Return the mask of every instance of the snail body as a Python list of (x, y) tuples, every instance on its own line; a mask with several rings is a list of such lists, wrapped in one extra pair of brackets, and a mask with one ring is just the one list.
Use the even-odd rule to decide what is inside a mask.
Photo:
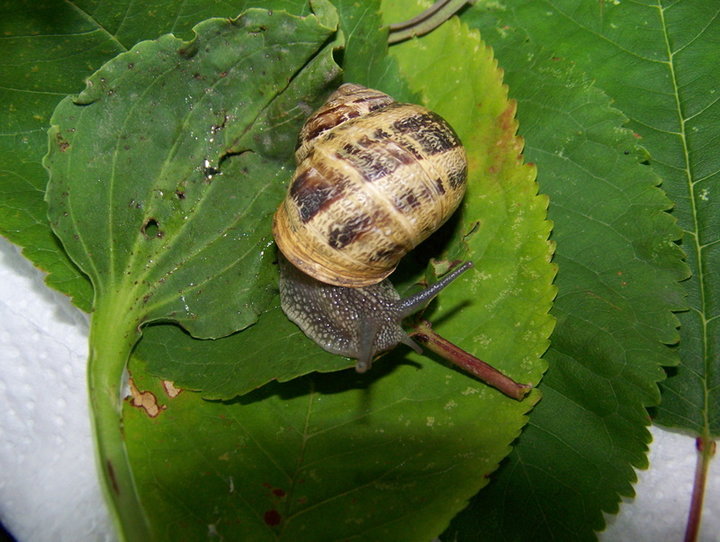
[(290, 320), (296, 323), (300, 329), (326, 351), (355, 359), (357, 372), (364, 372), (370, 368), (373, 357), (378, 353), (393, 348), (401, 342), (421, 354), (421, 349), (401, 326), (401, 321), (418, 310), (472, 265), (469, 261), (458, 267), (431, 286), (408, 298), (401, 298), (389, 280), (384, 280), (377, 284), (359, 288), (341, 287), (320, 282), (297, 269), (281, 255), (280, 260), (280, 292), (282, 308)]
[(344, 84), (306, 122), (301, 131), (296, 154), (297, 167), (286, 196), (274, 216), (273, 233), (279, 250), (281, 306), (286, 314), (304, 333), (327, 351), (357, 359), (356, 369), (360, 372), (368, 369), (375, 354), (403, 343), (420, 352), (419, 347), (401, 327), (400, 322), (421, 307), (472, 265), (468, 263), (456, 269), (428, 288), (410, 298), (402, 299), (386, 278), (396, 267), (401, 258), (445, 223), (457, 208), (465, 192), (467, 164), (464, 149), (452, 128), (438, 115), (418, 105), (398, 103), (386, 94), (354, 84)]

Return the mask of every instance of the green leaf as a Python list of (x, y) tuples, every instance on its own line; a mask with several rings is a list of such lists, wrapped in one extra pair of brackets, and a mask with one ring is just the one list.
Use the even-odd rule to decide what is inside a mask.
[[(588, 52), (576, 58), (580, 66), (592, 74), (630, 119), (630, 125), (650, 154), (652, 167), (663, 177), (663, 187), (676, 205), (672, 211), (683, 231), (681, 243), (693, 274), (685, 284), (689, 310), (679, 313), (680, 339), (676, 353), (681, 359), (680, 367), (669, 371), (670, 378), (661, 384), (662, 402), (653, 412), (657, 423), (692, 431), (699, 437), (697, 477), (688, 523), (688, 539), (699, 526), (704, 481), (714, 445), (711, 441), (720, 435), (720, 311), (717, 301), (720, 297), (720, 225), (715, 186), (720, 166), (713, 144), (720, 136), (720, 109), (716, 95), (720, 80), (714, 65), (720, 34), (720, 11), (714, 3), (693, 0), (684, 2), (608, 5), (604, 11), (567, 9), (568, 2), (555, 2), (541, 15), (530, 2), (522, 2), (513, 15), (516, 24), (526, 27), (532, 40), (551, 46), (560, 55), (572, 56), (580, 48)], [(548, 18), (544, 25), (534, 24), (539, 16)], [(642, 30), (628, 33), (631, 28)]]
[(380, 89), (399, 100), (416, 103), (418, 97), (409, 90), (405, 81), (399, 73), (397, 64), (394, 58), (387, 55), (388, 47), (387, 41), (388, 31), (383, 25), (378, 2), (357, 2), (353, 0), (335, 0), (340, 18), (340, 26), (346, 41), (342, 59), (344, 81)]
[[(655, 186), (660, 180), (643, 162), (647, 159), (632, 133), (621, 128), (627, 119), (609, 106), (609, 100), (557, 52), (529, 44), (513, 13), (491, 8), (486, 12), (476, 9), (466, 12), (462, 18), (482, 30), (484, 38), (493, 46), (518, 107), (521, 131), (526, 141), (526, 158), (537, 164), (541, 190), (550, 196), (558, 275), (558, 296), (552, 312), (559, 319), (546, 358), (551, 365), (541, 387), (544, 396), (509, 458), (497, 474), (493, 484), (474, 499), (471, 507), (458, 517), (444, 537), (449, 540), (495, 539), (500, 540), (592, 540), (605, 523), (601, 512), (616, 512), (620, 495), (632, 495), (633, 468), (647, 465), (648, 419), (644, 407), (659, 402), (657, 384), (664, 376), (661, 366), (675, 364), (675, 353), (662, 344), (677, 342), (676, 321), (670, 311), (683, 307), (682, 291), (677, 282), (687, 274), (674, 241), (681, 234), (666, 211), (672, 205)], [(556, 26), (547, 34), (559, 35), (564, 16), (545, 16), (546, 5), (525, 20), (524, 30), (540, 32), (551, 19)], [(576, 41), (567, 29), (567, 58), (571, 61), (587, 52), (581, 40)], [(537, 10), (537, 4), (526, 3), (527, 10)], [(622, 17), (616, 25), (628, 25)]]
[(553, 1), (541, 8), (534, 2), (518, 2), (505, 21), (525, 28), (530, 39), (571, 59), (595, 79), (629, 118), (629, 124), (651, 156), (650, 163), (663, 179), (663, 188), (675, 204), (672, 212), (683, 231), (682, 245), (694, 275), (683, 284), (688, 292), (689, 311), (679, 313), (681, 338), (677, 351), (682, 363), (662, 385), (663, 397), (657, 420), (666, 425), (689, 429), (700, 435), (720, 435), (720, 398), (718, 382), (719, 298), (720, 224), (716, 198), (712, 197), (720, 165), (711, 145), (720, 137), (720, 108), (716, 95), (720, 77), (713, 66), (720, 33), (720, 11), (717, 5), (699, 0), (681, 2), (659, 2), (648, 4), (607, 4), (602, 11), (589, 3), (581, 9), (567, 9), (576, 3)]
[[(522, 140), (516, 137), (515, 103), (509, 101), (491, 50), (482, 43), (477, 35), (453, 18), (427, 37), (393, 47), (392, 52), (412, 89), (421, 94), (426, 105), (449, 121), (464, 142), (468, 155), (468, 190), (461, 208), (461, 217), (444, 233), (453, 235), (449, 249), (453, 257), (472, 260), (479, 269), (456, 280), (462, 287), (450, 288), (439, 297), (437, 307), (441, 311), (462, 305), (462, 321), (447, 321), (438, 327), (461, 346), (510, 375), (525, 363), (534, 365), (547, 348), (554, 319), (547, 314), (556, 291), (552, 285), (555, 267), (549, 263), (553, 248), (547, 240), (551, 225), (546, 219), (547, 197), (537, 195), (534, 167), (522, 164)], [(448, 87), (448, 76), (466, 82), (462, 87)], [(441, 73), (436, 68), (441, 61), (446, 69)], [(387, 18), (395, 14), (388, 7)], [(453, 56), (452, 51), (463, 52)]]
[[(147, 329), (136, 351), (137, 356), (146, 361), (151, 374), (174, 381), (181, 387), (202, 391), (203, 397), (214, 399), (230, 399), (256, 388), (272, 380), (287, 381), (312, 371), (326, 372), (352, 367), (353, 361), (328, 354), (305, 337), (294, 325), (289, 323), (279, 306), (279, 302), (274, 302), (261, 316), (257, 324), (244, 332), (212, 342), (194, 340), (174, 326), (157, 326)], [(377, 4), (361, 4), (343, 1), (337, 3), (340, 28), (347, 41), (341, 53), (345, 64), (343, 74), (345, 80), (383, 89), (399, 99), (410, 100), (414, 97), (398, 73), (396, 62), (385, 54), (387, 50), (387, 31), (382, 29)], [(418, 278), (418, 264), (409, 273), (413, 278), (412, 282)], [(259, 360), (249, 365), (245, 359)]]
[[(152, 38), (171, 31), (188, 38), (192, 36), (191, 27), (200, 20), (213, 16), (237, 16), (250, 1), (193, 0), (177, 3), (153, 1), (133, 2), (126, 0), (111, 2), (84, 1), (71, 4), (57, 0), (29, 1), (3, 0), (0, 4), (0, 23), (5, 54), (0, 61), (0, 79), (11, 83), (0, 87), (0, 100), (3, 104), (0, 136), (0, 234), (22, 247), (24, 255), (38, 267), (48, 272), (47, 285), (71, 296), (76, 306), (89, 313), (93, 295), (91, 284), (62, 249), (46, 220), (47, 206), (43, 197), (48, 175), (40, 162), (47, 151), (47, 126), (53, 110), (63, 97), (78, 90), (86, 78), (113, 56), (127, 50), (140, 40)], [(263, 1), (263, 7), (281, 9), (285, 7), (298, 14), (308, 13), (307, 2), (300, 0)]]
[[(266, 28), (279, 28), (272, 15), (252, 13), (234, 23), (213, 19), (196, 28), (197, 40), (187, 45), (171, 35), (139, 45), (114, 59), (90, 78), (87, 89), (77, 97), (63, 100), (54, 114), (47, 165), (52, 174), (47, 193), (51, 223), (71, 257), (91, 278), (99, 298), (110, 296), (127, 298), (128, 315), (138, 323), (172, 318), (199, 337), (221, 336), (250, 325), (266, 302), (270, 279), (269, 212), (283, 195), (284, 167), (304, 112), (298, 103), (317, 103), (317, 85), (333, 71), (328, 53), (312, 58), (334, 29), (316, 25), (314, 18), (285, 32), (266, 32)], [(304, 40), (292, 41), (289, 31), (300, 32)]]
[(89, 381), (100, 459), (105, 468), (105, 483), (127, 538), (144, 539), (147, 529), (125, 453), (118, 392), (122, 373), (142, 323), (173, 319), (198, 336), (222, 336), (253, 323), (275, 288), (270, 266), (269, 209), (283, 194), (284, 170), (306, 108), (316, 104), (338, 72), (328, 40), (335, 30), (334, 12), (324, 4), (322, 21), (313, 15), (301, 18), (267, 10), (249, 10), (237, 19), (211, 19), (195, 27), (196, 38), (186, 43), (171, 35), (144, 42), (113, 59), (89, 79), (85, 92), (62, 101), (53, 116), (47, 165), (52, 174), (46, 194), (52, 226), (70, 256), (90, 277), (96, 292), (90, 334)]
[[(227, 403), (203, 402), (196, 393), (184, 391), (172, 399), (137, 360), (130, 366), (140, 404), (160, 404), (150, 412), (125, 406), (125, 425), (141, 498), (157, 539), (198, 538), (212, 532), (228, 539), (269, 540), (328, 540), (353, 537), (370, 540), (423, 540), (440, 532), (471, 495), (487, 482), (487, 476), (508, 452), (538, 394), (518, 403), (469, 377), (428, 358), (397, 349), (375, 364), (369, 374), (360, 376), (351, 371), (304, 377), (285, 384), (273, 384)], [(487, 98), (468, 121), (450, 106), (441, 112), (456, 121), (473, 163), (478, 164), (470, 178), (471, 188), (461, 220), (449, 225), (426, 251), (438, 254), (445, 238), (456, 234), (462, 239), (450, 248), (456, 254), (486, 262), (494, 274), (473, 273), (451, 297), (442, 296), (433, 311), (433, 318), (449, 339), (457, 339), (523, 382), (538, 382), (545, 367), (539, 359), (553, 324), (548, 311), (553, 292), (545, 198), (536, 196), (534, 168), (521, 164), (513, 112), (491, 54), (473, 34), (456, 24), (443, 32), (454, 45), (445, 61), (474, 88), (484, 88)], [(270, 363), (280, 341), (295, 356), (314, 355), (318, 350), (306, 340), (296, 343), (289, 326), (270, 310), (249, 330), (213, 344), (236, 341), (242, 355), (256, 363)], [(262, 344), (242, 341), (264, 325), (277, 331)], [(168, 348), (168, 359), (176, 349), (171, 335), (157, 335), (157, 348)], [(438, 88), (423, 88), (428, 104), (439, 106)], [(199, 373), (206, 358), (200, 355), (191, 370)], [(486, 336), (477, 332), (482, 325), (498, 335)], [(216, 385), (219, 390), (233, 378), (228, 376)], [(173, 460), (158, 461), (171, 451)], [(499, 281), (506, 283), (502, 291), (495, 290)], [(472, 100), (472, 91), (459, 99)], [(469, 60), (463, 48), (474, 51)]]
[[(0, 139), (0, 232), (10, 240), (24, 247), (24, 253), (35, 265), (49, 272), (48, 284), (72, 296), (74, 303), (87, 312), (91, 309), (92, 293), (90, 284), (63, 252), (47, 221), (47, 207), (43, 199), (47, 175), (41, 164), (42, 157), (47, 151), (47, 127), (53, 108), (67, 93), (75, 91), (83, 76), (101, 64), (95, 60), (100, 56), (106, 58), (119, 52), (108, 36), (88, 33), (89, 25), (78, 17), (68, 5), (34, 5), (5, 1), (0, 5), (4, 55), (0, 62), (0, 79), (5, 82), (0, 90), (0, 99), (3, 103)], [(75, 54), (66, 55), (67, 50), (63, 45), (64, 33), (77, 32)], [(61, 30), (45, 21), (63, 21), (67, 26)]]
[(289, 321), (279, 306), (279, 299), (275, 298), (271, 303), (271, 308), (262, 314), (257, 322), (251, 329), (214, 341), (204, 341), (191, 338), (177, 326), (164, 325), (147, 327), (136, 351), (137, 357), (146, 361), (146, 368), (150, 374), (173, 381), (178, 387), (200, 390), (205, 399), (231, 399), (260, 387), (273, 380), (284, 382), (313, 371), (328, 372), (345, 369), (353, 365), (353, 361), (325, 352), (318, 347), (314, 347), (296, 325)]
[(284, 384), (271, 384), (232, 403), (210, 403), (185, 390), (171, 400), (157, 381), (137, 377), (143, 364), (134, 364), (133, 377), (148, 403), (161, 405), (158, 416), (151, 418), (145, 410), (125, 406), (124, 422), (142, 503), (151, 515), (152, 532), (156, 540), (201, 539), (210, 531), (228, 539), (307, 541), (347, 539), (380, 540), (424, 540), (443, 529), (449, 520), (486, 481), (486, 476), (506, 453), (532, 401), (518, 403), (435, 362), (415, 356), (410, 362), (394, 352), (364, 376), (351, 371), (306, 377)]
[(309, 3), (304, 0), (264, 0), (260, 2), (249, 0), (186, 0), (182, 2), (162, 2), (157, 0), (145, 1), (141, 3), (124, 0), (110, 2), (101, 0), (79, 0), (70, 5), (51, 0), (43, 2), (48, 10), (47, 20), (51, 22), (50, 28), (55, 28), (58, 22), (52, 19), (60, 5), (65, 5), (63, 15), (83, 20), (94, 30), (93, 34), (101, 34), (120, 45), (126, 51), (142, 40), (155, 38), (164, 33), (172, 33), (176, 36), (192, 40), (194, 26), (202, 20), (213, 17), (224, 17), (233, 18), (249, 8), (258, 7), (270, 10), (283, 10), (298, 15), (307, 15), (310, 11)]

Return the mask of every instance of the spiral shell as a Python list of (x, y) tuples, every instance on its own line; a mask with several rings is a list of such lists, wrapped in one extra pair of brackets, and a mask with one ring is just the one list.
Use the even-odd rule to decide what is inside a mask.
[(332, 94), (324, 105), (307, 120), (300, 134), (296, 157), (298, 165), (285, 199), (276, 212), (273, 227), (276, 243), (287, 259), (299, 269), (320, 281), (339, 286), (360, 287), (378, 283), (393, 271), (402, 257), (440, 227), (457, 208), (465, 192), (467, 164), (464, 149), (456, 133), (440, 116), (418, 105), (398, 103), (386, 94), (354, 84), (345, 84)]

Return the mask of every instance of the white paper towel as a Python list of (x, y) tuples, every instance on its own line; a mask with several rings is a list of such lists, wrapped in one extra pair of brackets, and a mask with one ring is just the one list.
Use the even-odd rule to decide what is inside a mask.
[[(85, 368), (87, 348), (87, 321), (63, 296), (45, 287), (42, 274), (21, 256), (14, 246), (0, 238), (0, 426), (0, 519), (20, 542), (108, 542), (114, 539), (96, 475), (86, 393)], [(609, 529), (599, 537), (604, 542), (672, 542), (682, 540), (692, 485), (696, 458), (694, 438), (654, 428), (650, 455), (651, 469), (639, 472), (636, 498), (624, 501), (619, 516), (608, 516)], [(720, 468), (714, 465), (709, 478), (701, 542), (720, 542)]]
[(19, 542), (92, 541), (114, 541), (96, 473), (86, 391), (85, 368), (87, 354), (87, 324), (82, 313), (74, 308), (65, 297), (44, 286), (42, 274), (20, 255), (15, 247), (2, 240), (0, 246), (0, 462), (0, 519)]

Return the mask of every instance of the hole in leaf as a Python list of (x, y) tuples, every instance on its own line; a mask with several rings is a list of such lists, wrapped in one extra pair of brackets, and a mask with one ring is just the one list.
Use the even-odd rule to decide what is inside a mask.
[(178, 54), (182, 57), (188, 59), (193, 58), (198, 52), (197, 43), (193, 42), (189, 44), (178, 49)]
[(218, 172), (220, 172), (225, 164), (226, 160), (230, 160), (236, 157), (239, 157), (247, 153), (253, 153), (252, 149), (243, 149), (238, 151), (229, 151), (223, 154), (220, 158), (218, 162)]
[(207, 167), (204, 167), (203, 172), (205, 176), (208, 180), (212, 178), (214, 176), (220, 173), (221, 173), (219, 169), (209, 166), (205, 166)]
[(157, 220), (153, 218), (149, 218), (143, 226), (141, 230), (143, 234), (146, 239), (159, 238), (163, 237), (163, 233), (159, 226)]

